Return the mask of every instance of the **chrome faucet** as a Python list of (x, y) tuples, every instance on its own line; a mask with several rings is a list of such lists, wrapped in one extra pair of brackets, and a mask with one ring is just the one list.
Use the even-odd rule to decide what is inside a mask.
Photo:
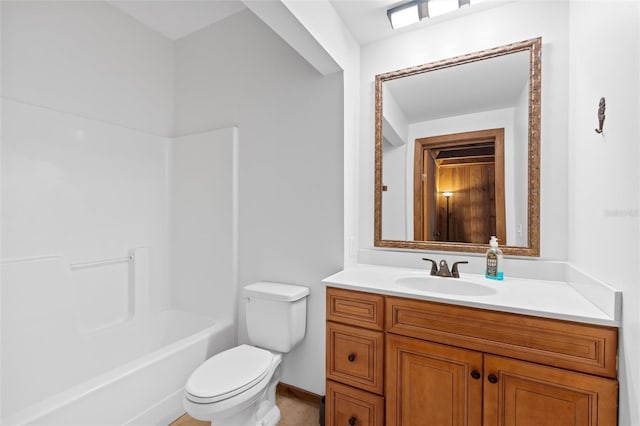
[(447, 277), (459, 278), (459, 274), (458, 267), (459, 264), (468, 264), (468, 261), (463, 261), (455, 262), (451, 270), (450, 269), (445, 259), (441, 260), (439, 264), (439, 268), (434, 260), (426, 258), (422, 260), (431, 262), (431, 266), (430, 275), (434, 276)]

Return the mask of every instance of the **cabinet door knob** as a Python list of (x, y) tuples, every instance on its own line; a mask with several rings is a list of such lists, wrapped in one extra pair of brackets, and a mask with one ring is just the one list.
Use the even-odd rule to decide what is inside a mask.
[(489, 374), (487, 378), (490, 383), (494, 384), (498, 382), (498, 378), (497, 376), (493, 374)]
[(351, 416), (348, 420), (349, 425), (353, 426), (355, 425), (357, 420), (355, 416)]
[(356, 355), (352, 353), (348, 355), (348, 361), (351, 362), (355, 361), (356, 357)]
[(481, 373), (477, 370), (473, 370), (471, 373), (471, 377), (476, 380), (480, 379), (481, 375)]

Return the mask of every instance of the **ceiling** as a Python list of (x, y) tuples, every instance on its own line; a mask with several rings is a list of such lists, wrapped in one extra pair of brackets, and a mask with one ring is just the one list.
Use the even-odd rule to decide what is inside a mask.
[[(247, 8), (241, 0), (106, 0), (111, 4), (139, 21), (170, 39), (176, 40), (241, 11)], [(465, 7), (449, 14), (430, 19), (426, 19), (419, 23), (397, 30), (391, 29), (386, 13), (386, 9), (403, 2), (396, 0), (329, 0), (338, 14), (357, 40), (362, 45), (400, 33), (410, 31), (440, 22), (455, 19), (461, 16), (481, 10), (501, 5), (514, 0), (487, 0), (471, 6)]]
[[(514, 107), (523, 91), (528, 87), (529, 71), (529, 51), (523, 51), (492, 58), (388, 81), (384, 83), (395, 102), (401, 109), (409, 124), (441, 118)], [(417, 95), (429, 93), (429, 96)]]
[(387, 9), (406, 2), (406, 0), (329, 0), (340, 17), (360, 44), (363, 45), (401, 33), (408, 32), (454, 19), (483, 10), (503, 5), (518, 0), (472, 0), (473, 6), (467, 6), (450, 13), (432, 18), (423, 19), (421, 22), (395, 30), (391, 28), (387, 15)]
[(110, 4), (130, 15), (143, 24), (160, 33), (172, 40), (176, 40), (228, 17), (245, 9), (245, 5), (240, 0), (203, 0), (199, 1), (187, 0), (107, 0)]
[[(458, 68), (455, 79), (447, 72), (448, 79), (438, 80), (439, 72), (429, 73), (430, 79), (403, 79), (406, 83), (390, 82), (389, 87), (393, 95), (406, 111), (407, 118), (412, 122), (423, 121), (436, 118), (437, 114), (461, 114), (460, 105), (473, 105), (472, 110), (479, 111), (501, 108), (512, 102), (509, 93), (517, 93), (523, 82), (509, 77), (520, 73), (507, 74), (500, 78), (479, 77), (483, 74), (472, 66)], [(128, 14), (143, 24), (174, 41), (246, 9), (246, 5), (240, 0), (107, 0), (107, 2)], [(493, 7), (518, 0), (472, 0), (475, 4), (435, 18), (425, 19), (421, 22), (398, 30), (392, 30), (386, 14), (387, 9), (404, 0), (329, 0), (340, 17), (361, 45), (453, 19)], [(422, 97), (416, 97), (415, 93), (443, 93), (438, 103), (424, 103)], [(499, 90), (490, 82), (494, 82), (502, 88)], [(492, 105), (487, 105), (487, 99), (491, 99)], [(513, 91), (503, 89), (512, 86)], [(261, 1), (280, 1), (278, 0), (257, 0)], [(453, 85), (446, 82), (456, 81)], [(436, 105), (436, 112), (432, 107)], [(478, 81), (484, 82), (478, 85)]]

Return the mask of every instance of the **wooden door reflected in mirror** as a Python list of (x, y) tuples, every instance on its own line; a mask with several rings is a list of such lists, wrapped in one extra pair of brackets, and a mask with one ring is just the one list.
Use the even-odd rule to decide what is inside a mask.
[(436, 241), (485, 244), (493, 234), (497, 236), (499, 241), (506, 241), (504, 180), (504, 129), (500, 128), (422, 138), (415, 140), (414, 162), (414, 241)]

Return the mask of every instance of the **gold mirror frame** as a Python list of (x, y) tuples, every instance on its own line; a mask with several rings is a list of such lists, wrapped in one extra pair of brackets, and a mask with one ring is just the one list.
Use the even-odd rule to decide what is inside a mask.
[(505, 255), (539, 257), (540, 234), (539, 226), (540, 160), (541, 84), (541, 37), (499, 47), (377, 75), (375, 79), (375, 171), (374, 194), (374, 246), (401, 249), (432, 250), (483, 253), (487, 250), (489, 244), (462, 243), (427, 241), (382, 240), (382, 166), (383, 135), (382, 86), (383, 82), (487, 59), (522, 51), (529, 51), (529, 89), (528, 124), (528, 246), (501, 246)]

